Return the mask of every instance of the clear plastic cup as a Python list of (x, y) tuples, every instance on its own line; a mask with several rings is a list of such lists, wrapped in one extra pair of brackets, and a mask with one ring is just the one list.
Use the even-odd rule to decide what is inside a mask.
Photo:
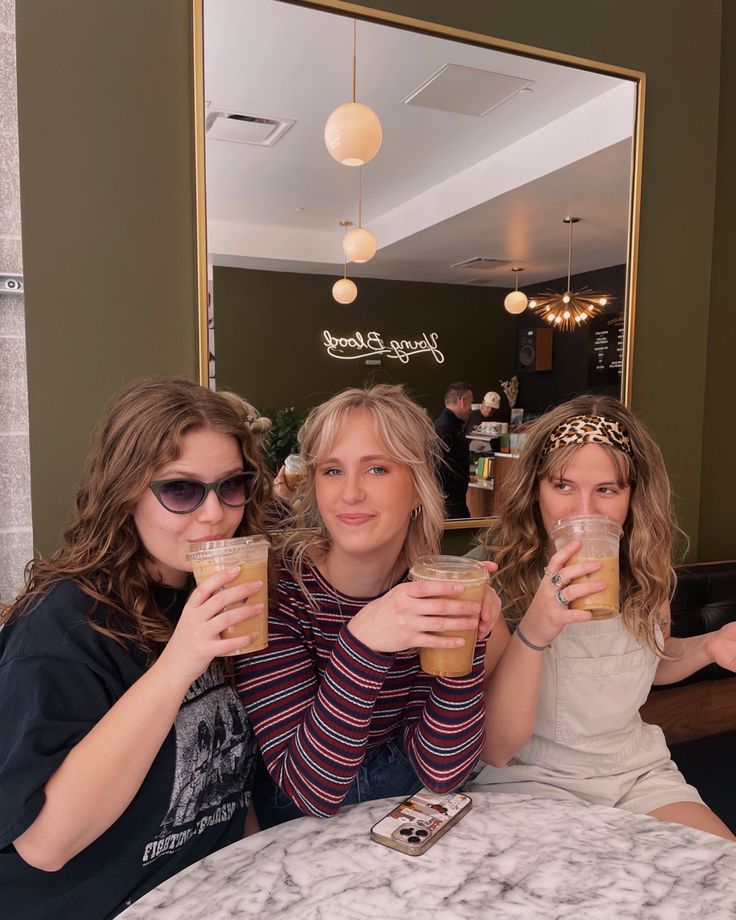
[(262, 587), (245, 602), (249, 604), (263, 603), (263, 609), (259, 615), (229, 627), (221, 633), (221, 638), (232, 638), (255, 632), (257, 637), (246, 649), (233, 651), (230, 655), (245, 654), (266, 648), (268, 644), (268, 561), (269, 541), (262, 534), (208, 542), (190, 543), (190, 550), (186, 558), (192, 565), (192, 569), (197, 585), (218, 571), (237, 566), (241, 572), (225, 587), (230, 587), (259, 580), (263, 582)]
[(284, 477), (287, 487), (293, 491), (297, 491), (306, 477), (307, 469), (305, 461), (297, 454), (291, 454), (285, 458), (284, 465)]
[[(426, 555), (417, 559), (409, 572), (411, 580), (430, 582), (459, 581), (463, 583), (464, 589), (462, 594), (452, 596), (456, 599), (480, 602), (489, 579), (488, 571), (478, 562), (467, 558), (444, 555)], [(457, 677), (467, 675), (472, 668), (477, 632), (477, 627), (470, 630), (447, 630), (435, 634), (444, 637), (461, 637), (465, 639), (465, 645), (458, 648), (419, 648), (422, 671), (433, 675), (447, 677)]]
[(558, 521), (551, 530), (550, 537), (557, 552), (573, 540), (581, 540), (582, 546), (567, 564), (582, 562), (597, 561), (601, 563), (601, 569), (573, 580), (572, 585), (601, 580), (607, 582), (604, 589), (573, 601), (570, 605), (572, 609), (590, 610), (593, 619), (604, 619), (617, 616), (620, 611), (619, 548), (623, 531), (618, 522), (604, 515), (587, 514), (569, 517)]

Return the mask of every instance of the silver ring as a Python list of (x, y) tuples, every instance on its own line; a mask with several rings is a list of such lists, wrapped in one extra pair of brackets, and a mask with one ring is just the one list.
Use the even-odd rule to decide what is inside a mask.
[(558, 589), (564, 588), (563, 587), (561, 574), (562, 573), (558, 572), (551, 577), (551, 583)]
[(566, 599), (562, 591), (558, 591), (555, 595), (556, 600), (561, 606), (568, 607), (570, 602)]
[(544, 566), (543, 571), (544, 575), (549, 577), (551, 578), (553, 577), (553, 573), (552, 573), (545, 567)]

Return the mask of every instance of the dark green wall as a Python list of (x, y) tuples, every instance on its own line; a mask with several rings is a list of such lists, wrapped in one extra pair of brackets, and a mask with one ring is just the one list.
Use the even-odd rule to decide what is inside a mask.
[[(501, 289), (358, 278), (358, 299), (351, 305), (338, 305), (331, 296), (333, 276), (215, 268), (213, 287), (216, 339), (215, 347), (217, 386), (235, 390), (260, 407), (294, 406), (300, 411), (319, 403), (340, 389), (370, 382), (404, 383), (411, 394), (435, 416), (441, 412), (446, 385), (453, 380), (468, 380), (474, 387), (478, 401), (488, 389), (499, 389), (499, 379), (507, 379), (513, 371), (516, 320), (503, 310)], [(323, 343), (323, 330), (328, 330), (335, 336), (346, 337), (378, 331), (387, 344), (391, 339), (418, 339), (424, 333), (436, 332), (444, 362), (439, 364), (429, 352), (411, 357), (406, 365), (397, 359), (383, 358), (381, 367), (366, 366), (364, 360), (341, 360), (328, 355)]]
[[(194, 288), (192, 258), (192, 114), (189, 104), (189, 3), (100, 0), (25, 0), (18, 4), (18, 67), (24, 254), (27, 285), (29, 374), (35, 530), (38, 546), (47, 547), (54, 540), (91, 424), (102, 402), (123, 379), (148, 370), (195, 374)], [(734, 319), (727, 315), (734, 231), (724, 205), (715, 217), (718, 236), (712, 273), (721, 47), (721, 0), (597, 0), (568, 0), (562, 5), (540, 0), (511, 4), (497, 0), (393, 0), (366, 5), (646, 71), (648, 77), (638, 305), (634, 373), (634, 407), (654, 430), (662, 446), (678, 493), (681, 517), (697, 557), (700, 535), (709, 555), (734, 555), (736, 503), (719, 442), (720, 429), (733, 418), (732, 383), (724, 378)], [(735, 167), (732, 123), (723, 130), (717, 188), (732, 201)], [(733, 11), (724, 3), (724, 45), (734, 54)], [(734, 108), (733, 69), (723, 70), (729, 111)], [(704, 433), (705, 399), (714, 427)], [(711, 290), (718, 295), (710, 316)]]
[(110, 395), (129, 379), (142, 374), (196, 375), (196, 353), (192, 125), (189, 5), (185, 0), (152, 3), (148, 0), (23, 0), (17, 4), (19, 127), (23, 248), (25, 280), (34, 538), (37, 547), (46, 553), (56, 544), (61, 526), (67, 520), (92, 429)]
[(734, 255), (736, 248), (736, 115), (736, 3), (723, 2), (723, 20), (720, 123), (710, 316), (709, 320), (701, 491), (699, 556), (703, 559), (736, 558), (736, 498), (734, 494), (734, 459), (736, 455), (736, 407), (734, 401), (734, 351), (736, 347), (736, 304), (734, 296)]

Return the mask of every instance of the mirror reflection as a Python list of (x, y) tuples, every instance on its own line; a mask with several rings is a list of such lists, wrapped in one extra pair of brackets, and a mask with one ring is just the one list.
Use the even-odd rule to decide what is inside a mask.
[[(620, 394), (631, 212), (632, 150), (637, 88), (635, 80), (435, 35), (270, 0), (204, 0), (204, 29), (207, 233), (211, 299), (210, 374), (214, 384), (243, 393), (255, 406), (293, 418), (342, 388), (370, 382), (403, 383), (434, 420), (453, 407), (444, 401), (449, 384), (467, 383), (473, 399), (458, 416), (473, 472), (465, 503), (471, 516), (488, 516), (515, 446), (514, 425), (584, 391)], [(325, 123), (335, 108), (353, 99), (375, 111), (382, 129), (381, 149), (362, 167), (342, 166), (325, 147)], [(342, 248), (347, 232), (369, 230), (376, 242), (376, 254), (366, 262), (349, 261)], [(588, 298), (582, 319), (563, 317), (568, 293)], [(545, 300), (560, 311), (552, 318), (540, 309)]]

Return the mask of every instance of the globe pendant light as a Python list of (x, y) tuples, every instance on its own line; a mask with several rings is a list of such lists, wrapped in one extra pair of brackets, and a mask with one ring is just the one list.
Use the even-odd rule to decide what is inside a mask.
[(523, 268), (515, 267), (510, 270), (516, 274), (516, 289), (505, 296), (504, 303), (504, 308), (508, 313), (516, 315), (523, 313), (527, 306), (528, 299), (524, 292), (519, 290), (519, 273), (523, 271)]
[[(336, 302), (346, 305), (351, 303), (356, 299), (358, 292), (356, 284), (350, 279), (347, 278), (347, 261), (344, 261), (344, 276), (333, 284), (332, 291), (332, 296)], [(346, 230), (348, 226), (352, 226), (352, 222), (348, 220), (342, 220), (338, 223)]]
[(332, 295), (336, 302), (346, 305), (352, 303), (357, 297), (357, 287), (354, 282), (345, 276), (334, 283), (332, 290)]
[(340, 163), (347, 166), (361, 166), (368, 162), (377, 154), (382, 142), (382, 128), (380, 120), (374, 111), (366, 105), (356, 102), (356, 47), (357, 25), (354, 19), (353, 26), (352, 102), (340, 105), (331, 113), (325, 125), (324, 134), (325, 145), (331, 156)]
[(362, 226), (362, 166), (359, 171), (358, 216), (359, 214), (358, 226), (348, 231), (343, 238), (342, 249), (346, 260), (358, 263), (365, 263), (374, 257), (377, 247), (377, 240), (373, 233)]
[(614, 298), (610, 295), (592, 291), (589, 287), (584, 287), (574, 292), (571, 287), (571, 269), (572, 235), (573, 224), (580, 222), (579, 217), (564, 217), (563, 222), (569, 224), (568, 259), (567, 288), (563, 294), (549, 290), (530, 302), (530, 307), (553, 327), (562, 331), (574, 330), (599, 313)]

